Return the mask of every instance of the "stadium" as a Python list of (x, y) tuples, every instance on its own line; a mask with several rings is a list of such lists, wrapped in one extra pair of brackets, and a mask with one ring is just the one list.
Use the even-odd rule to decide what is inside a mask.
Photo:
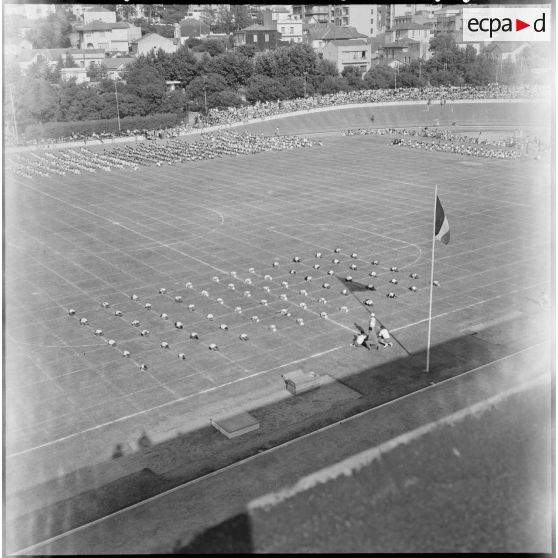
[[(446, 102), (404, 101), (324, 107), (210, 128), (173, 139), (113, 145), (83, 145), (38, 152), (37, 174), (16, 171), (29, 167), (30, 150), (8, 156), (5, 195), (5, 331), (7, 552), (29, 554), (243, 551), (457, 551), (550, 552), (550, 512), (551, 248), (550, 100), (476, 99)], [(432, 491), (412, 493), (412, 509), (426, 517), (447, 505), (456, 518), (487, 493), (494, 499), (481, 529), (466, 521), (453, 547), (441, 525), (437, 542), (406, 541), (388, 527), (410, 522), (395, 511), (410, 506), (404, 495), (418, 483), (416, 467), (444, 481), (446, 468), (461, 471), (446, 500), (435, 501), (441, 487), (434, 478)], [(390, 334), (392, 344), (369, 351), (352, 343), (359, 330), (367, 330), (371, 311)], [(450, 244), (433, 243), (436, 191), (451, 231)], [(425, 144), (462, 145), (468, 138), (488, 145), (485, 155), (430, 148)], [(514, 157), (493, 155), (507, 150), (511, 139), (538, 138)], [(502, 482), (497, 495), (479, 481), (476, 467), (484, 470), (485, 480), (508, 478), (517, 490)], [(427, 137), (431, 131), (444, 131), (445, 139)], [(505, 538), (492, 531), (504, 523)], [(190, 154), (172, 159), (178, 148)], [(524, 469), (509, 471), (519, 460)]]

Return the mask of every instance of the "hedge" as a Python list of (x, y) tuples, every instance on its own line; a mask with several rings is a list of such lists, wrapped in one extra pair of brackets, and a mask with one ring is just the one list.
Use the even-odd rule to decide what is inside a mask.
[[(99, 134), (105, 132), (118, 134), (118, 121), (115, 117), (111, 119), (75, 121), (71, 122), (50, 122), (42, 124), (38, 124), (28, 125), (25, 129), (25, 138), (29, 139), (70, 137), (74, 134), (83, 135)], [(172, 113), (165, 113), (146, 116), (133, 116), (125, 117), (120, 119), (121, 130), (152, 130), (171, 127), (178, 124), (184, 119), (184, 115), (180, 115)]]

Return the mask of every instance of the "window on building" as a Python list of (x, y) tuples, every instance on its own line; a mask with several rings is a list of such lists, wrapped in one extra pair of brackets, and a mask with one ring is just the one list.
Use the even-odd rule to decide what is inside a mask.
[(255, 34), (253, 36), (253, 41), (256, 42), (257, 42), (258, 38), (258, 36), (259, 35)]
[(264, 36), (264, 38), (265, 42), (269, 42), (269, 34), (266, 33)]
[(294, 27), (290, 27), (290, 34), (293, 35), (294, 33)]
[(372, 26), (374, 24), (374, 20), (375, 19), (371, 18), (370, 23)]
[(372, 27), (370, 30), (370, 34), (373, 34), (374, 33), (374, 29)]
[(281, 28), (281, 33), (284, 34), (285, 34), (285, 28), (283, 25)]
[(371, 15), (374, 15), (374, 10), (372, 7), (370, 14), (371, 12)]
[(366, 58), (366, 51), (362, 51), (361, 54), (361, 58)]

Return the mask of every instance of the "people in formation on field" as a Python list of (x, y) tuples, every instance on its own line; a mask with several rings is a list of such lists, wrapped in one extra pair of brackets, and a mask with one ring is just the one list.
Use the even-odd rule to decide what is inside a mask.
[[(529, 155), (538, 152), (544, 151), (544, 144), (540, 138), (510, 136), (506, 138), (491, 138), (487, 136), (482, 136), (482, 133), (473, 135), (459, 134), (446, 129), (425, 127), (412, 129), (404, 128), (364, 128), (350, 129), (345, 132), (345, 136), (364, 135), (394, 135), (398, 136), (389, 142), (393, 145), (429, 150), (451, 152), (466, 155), (496, 158), (516, 158)], [(435, 143), (406, 139), (407, 138), (424, 138), (441, 141), (445, 143)]]
[(428, 103), (443, 100), (442, 105), (456, 100), (509, 98), (536, 98), (549, 96), (548, 89), (542, 86), (509, 86), (492, 84), (484, 86), (407, 88), (343, 91), (331, 94), (311, 96), (304, 98), (276, 101), (257, 102), (252, 105), (222, 109), (210, 109), (207, 114), (198, 116), (194, 124), (184, 123), (164, 129), (150, 130), (123, 130), (118, 134), (104, 132), (97, 134), (74, 134), (69, 137), (22, 140), (18, 144), (29, 145), (54, 145), (58, 143), (77, 141), (103, 140), (105, 142), (117, 136), (141, 136), (151, 139), (167, 139), (194, 132), (206, 127), (235, 124), (277, 115), (323, 107), (351, 104), (392, 102), (397, 101), (424, 101)]
[(226, 131), (217, 133), (204, 134), (197, 140), (192, 142), (176, 139), (154, 143), (142, 142), (106, 148), (100, 153), (84, 147), (54, 152), (15, 154), (8, 159), (7, 170), (26, 178), (71, 174), (93, 173), (100, 169), (108, 171), (114, 168), (136, 170), (141, 166), (159, 166), (185, 162), (268, 152), (292, 150), (321, 145), (320, 141), (298, 136), (268, 136), (243, 132)]
[(398, 143), (392, 143), (392, 145), (396, 145), (400, 147), (405, 147), (430, 151), (447, 152), (470, 156), (503, 159), (512, 159), (521, 157), (521, 152), (513, 149), (497, 149), (489, 147), (467, 144), (468, 143), (451, 142), (439, 143), (409, 139), (399, 139)]

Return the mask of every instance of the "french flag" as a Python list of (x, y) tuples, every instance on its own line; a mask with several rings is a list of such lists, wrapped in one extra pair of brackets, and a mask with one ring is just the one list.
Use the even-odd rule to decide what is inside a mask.
[(444, 244), (448, 244), (450, 240), (450, 230), (449, 223), (447, 219), (443, 208), (437, 195), (436, 198), (436, 206), (435, 229), (435, 238), (440, 241)]

